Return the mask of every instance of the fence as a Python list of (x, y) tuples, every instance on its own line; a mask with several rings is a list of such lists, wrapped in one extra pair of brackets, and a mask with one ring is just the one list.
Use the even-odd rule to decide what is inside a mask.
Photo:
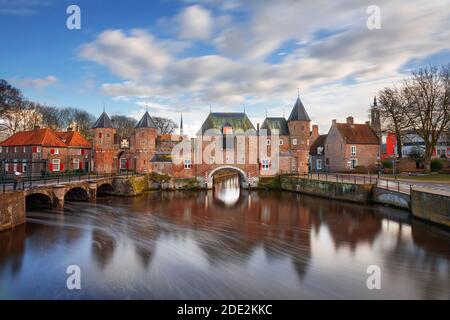
[(116, 173), (93, 173), (89, 172), (87, 173), (83, 172), (55, 174), (39, 176), (26, 176), (28, 177), (19, 176), (15, 178), (1, 178), (0, 182), (3, 194), (8, 190), (23, 190), (30, 189), (34, 186), (51, 184), (68, 183), (76, 181), (92, 180), (102, 178), (108, 178), (120, 176), (124, 177), (133, 176), (137, 174), (135, 171), (123, 171), (118, 174)]

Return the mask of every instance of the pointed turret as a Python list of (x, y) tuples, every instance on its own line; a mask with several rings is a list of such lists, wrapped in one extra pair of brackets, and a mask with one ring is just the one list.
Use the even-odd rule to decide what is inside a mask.
[(300, 99), (300, 96), (298, 96), (298, 98), (292, 110), (288, 119), (288, 121), (311, 121), (309, 117), (303, 104)]
[(156, 129), (156, 126), (152, 118), (148, 112), (147, 110), (145, 113), (138, 123), (137, 122), (136, 128), (152, 128)]
[(105, 111), (104, 110), (93, 126), (92, 129), (105, 128), (114, 128), (114, 126), (111, 120)]

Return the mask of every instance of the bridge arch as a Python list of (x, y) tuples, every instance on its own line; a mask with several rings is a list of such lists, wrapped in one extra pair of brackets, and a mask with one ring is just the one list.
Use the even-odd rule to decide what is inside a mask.
[(215, 168), (209, 172), (208, 177), (208, 189), (212, 189), (212, 188), (214, 184), (214, 175), (219, 172), (228, 170), (237, 172), (239, 174), (241, 186), (245, 188), (248, 184), (247, 179), (247, 175), (241, 168), (229, 165), (224, 165)]
[(106, 195), (110, 195), (108, 194), (114, 193), (115, 190), (112, 184), (108, 182), (104, 182), (104, 183), (99, 184), (96, 191), (97, 196)]
[(89, 201), (89, 192), (84, 187), (76, 186), (66, 191), (64, 198), (65, 201)]
[(53, 204), (52, 197), (44, 193), (41, 193), (37, 192), (39, 193), (34, 193), (26, 195), (25, 200), (25, 211), (40, 209), (51, 209), (53, 208)]

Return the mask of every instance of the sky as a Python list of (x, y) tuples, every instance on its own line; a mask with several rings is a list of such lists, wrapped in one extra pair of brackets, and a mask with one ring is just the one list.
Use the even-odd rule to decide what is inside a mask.
[[(450, 63), (450, 0), (411, 0), (407, 1), (375, 0), (310, 1), (296, 0), (199, 0), (108, 1), (102, 0), (70, 1), (58, 0), (0, 0), (0, 77), (21, 89), (26, 97), (37, 102), (63, 107), (68, 106), (85, 109), (98, 117), (104, 106), (109, 115), (126, 115), (139, 119), (147, 108), (152, 116), (164, 116), (178, 122), (182, 112), (185, 132), (195, 134), (209, 112), (246, 112), (254, 124), (262, 122), (266, 116), (288, 116), (299, 93), (313, 124), (318, 124), (320, 133), (327, 133), (333, 119), (340, 121), (351, 115), (359, 122), (368, 121), (368, 109), (378, 91), (399, 81), (416, 68)], [(81, 29), (68, 30), (66, 8), (72, 4), (78, 5), (81, 13)], [(368, 29), (367, 22), (373, 13), (367, 11), (370, 5), (376, 5), (380, 11), (380, 28)]]

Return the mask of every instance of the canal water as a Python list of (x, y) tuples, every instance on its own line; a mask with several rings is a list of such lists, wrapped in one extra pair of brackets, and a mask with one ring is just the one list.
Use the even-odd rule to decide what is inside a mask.
[[(29, 211), (27, 224), (14, 230), (0, 233), (0, 298), (5, 299), (136, 299), (417, 299), (450, 299), (450, 232), (410, 218), (406, 212), (382, 206), (368, 206), (334, 201), (287, 192), (246, 191), (239, 189), (239, 178), (218, 181), (213, 192), (151, 192), (136, 198), (100, 198), (97, 203), (67, 203), (63, 214), (50, 210)], [(67, 290), (67, 268), (71, 265), (80, 266), (81, 290)], [(367, 288), (368, 266), (379, 266), (381, 290)]]

